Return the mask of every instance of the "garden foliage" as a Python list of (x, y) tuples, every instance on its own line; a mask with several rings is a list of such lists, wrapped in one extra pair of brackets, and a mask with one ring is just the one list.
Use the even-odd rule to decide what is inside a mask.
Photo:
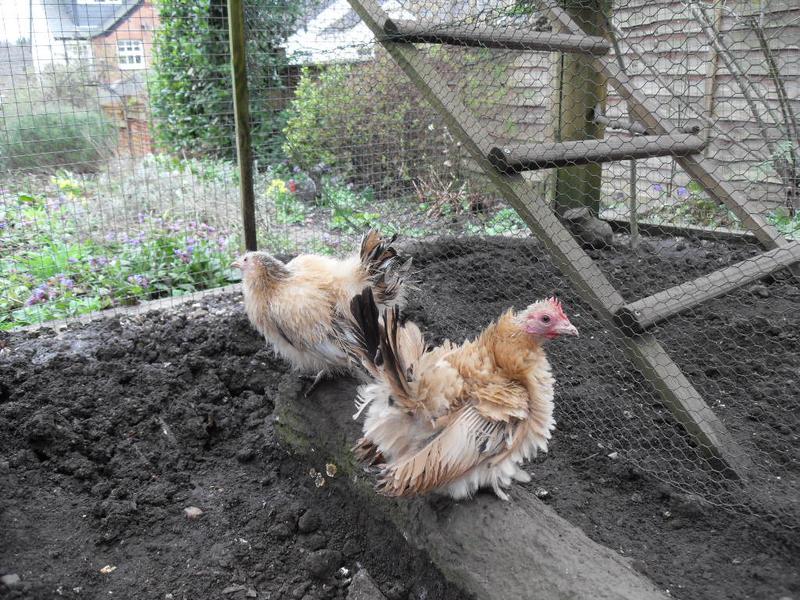
[(388, 56), (378, 53), (375, 60), (353, 65), (335, 65), (316, 72), (310, 69), (304, 70), (288, 112), (285, 151), (292, 162), (306, 171), (312, 171), (322, 163), (360, 188), (370, 187), (382, 196), (411, 191), (413, 181), (432, 167), (453, 177), (460, 167), (459, 149), (439, 117)]
[[(157, 138), (165, 150), (186, 155), (232, 158), (235, 154), (233, 102), (228, 29), (227, 9), (225, 0), (156, 0), (161, 22), (154, 39), (154, 59), (152, 79), (150, 84), (151, 104), (156, 123)], [(279, 99), (285, 86), (284, 71), (286, 64), (281, 48), (305, 6), (296, 0), (270, 0), (266, 2), (246, 3), (245, 9), (247, 66), (254, 154), (261, 160), (270, 160), (280, 152), (280, 136), (283, 120)]]
[(84, 172), (96, 170), (99, 162), (110, 155), (115, 147), (117, 134), (115, 125), (99, 110), (83, 109), (68, 109), (55, 105), (44, 105), (43, 110), (26, 114), (19, 114), (3, 119), (3, 130), (0, 140), (0, 164), (7, 169), (52, 171), (59, 167)]

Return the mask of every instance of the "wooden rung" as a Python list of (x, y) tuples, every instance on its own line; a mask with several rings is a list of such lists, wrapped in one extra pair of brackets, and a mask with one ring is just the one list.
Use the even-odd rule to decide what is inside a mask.
[(620, 138), (607, 138), (599, 140), (581, 140), (520, 146), (502, 149), (498, 147), (492, 148), (488, 157), (493, 166), (501, 172), (511, 174), (540, 169), (557, 168), (579, 165), (662, 156), (681, 156), (701, 152), (707, 143), (701, 138), (692, 134), (676, 133), (671, 135), (641, 136), (628, 139)]
[(423, 23), (411, 20), (387, 19), (382, 27), (388, 38), (384, 41), (461, 45), (460, 46), (495, 48), (515, 50), (579, 53), (598, 56), (608, 53), (610, 46), (609, 42), (601, 37), (533, 31), (517, 27), (492, 27), (485, 24), (480, 24), (463, 26)]
[(685, 283), (662, 291), (624, 306), (617, 311), (615, 318), (617, 324), (627, 332), (637, 334), (644, 332), (647, 328), (676, 314), (753, 282), (779, 269), (787, 267), (800, 261), (800, 242), (793, 242), (782, 247), (774, 249)]

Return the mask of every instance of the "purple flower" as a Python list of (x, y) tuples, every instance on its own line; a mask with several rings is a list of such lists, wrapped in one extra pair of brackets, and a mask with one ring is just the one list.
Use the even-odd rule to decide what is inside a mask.
[(101, 268), (109, 264), (109, 259), (102, 257), (89, 257), (89, 264), (91, 268), (96, 270)]
[(51, 292), (50, 288), (45, 284), (43, 284), (34, 289), (30, 297), (26, 300), (25, 305), (28, 306), (33, 306), (33, 305), (45, 302), (51, 297)]
[(664, 191), (664, 187), (660, 184), (654, 184), (653, 186), (653, 190), (659, 193), (663, 192)]
[(46, 207), (50, 210), (54, 210), (59, 208), (67, 202), (67, 197), (60, 193), (55, 199), (50, 200), (46, 203)]
[(300, 173), (301, 169), (297, 166), (294, 166), (293, 169), (293, 173), (298, 174), (296, 173)]
[(144, 240), (144, 233), (140, 232), (136, 237), (130, 238), (125, 239), (125, 243), (129, 245), (136, 246), (141, 245)]
[(78, 261), (78, 259), (74, 257), (69, 257), (68, 259), (68, 263), (72, 264), (76, 264)]
[(144, 213), (139, 212), (137, 215), (137, 219), (140, 224), (144, 223), (145, 219), (145, 217)]
[(114, 232), (108, 232), (105, 237), (106, 241), (111, 242), (115, 241), (116, 239), (116, 233)]
[(190, 247), (184, 250), (180, 249), (175, 249), (174, 254), (184, 263), (189, 263), (191, 259), (191, 254), (194, 248)]
[(0, 230), (6, 229), (8, 226), (8, 225), (7, 221), (3, 220), (0, 220)]
[(677, 188), (676, 193), (678, 197), (685, 198), (689, 197), (689, 192), (686, 187), (681, 186)]
[(72, 279), (67, 277), (61, 276), (59, 279), (59, 283), (64, 287), (70, 290), (74, 288), (75, 283)]
[(145, 276), (138, 274), (132, 275), (127, 278), (128, 282), (132, 284), (137, 285), (140, 287), (147, 287), (149, 284), (149, 280)]

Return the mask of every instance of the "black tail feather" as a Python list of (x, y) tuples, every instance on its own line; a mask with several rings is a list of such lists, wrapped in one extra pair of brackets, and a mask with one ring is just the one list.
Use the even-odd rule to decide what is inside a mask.
[(412, 262), (410, 257), (401, 255), (393, 245), (398, 237), (396, 233), (387, 239), (381, 237), (380, 233), (376, 229), (371, 229), (362, 237), (360, 256), (361, 262), (369, 277), (375, 293), (375, 299), (378, 304), (386, 305), (400, 297)]
[(381, 327), (379, 319), (379, 313), (371, 287), (365, 287), (360, 294), (355, 296), (351, 299), (350, 308), (357, 328), (360, 345), (359, 350), (359, 358), (362, 362), (366, 361), (368, 367), (380, 366), (379, 353), (381, 341)]
[(380, 339), (380, 349), (383, 362), (385, 375), (390, 381), (394, 389), (401, 393), (403, 398), (407, 398), (409, 394), (408, 383), (405, 373), (406, 367), (400, 358), (398, 331), (400, 316), (399, 306), (385, 310), (383, 316), (383, 334)]
[(375, 377), (381, 377), (392, 387), (400, 405), (406, 405), (410, 396), (407, 366), (403, 364), (400, 353), (398, 336), (400, 316), (400, 308), (385, 309), (381, 318), (372, 289), (367, 287), (351, 300), (350, 307), (356, 326), (356, 331), (359, 345), (354, 351), (363, 367)]

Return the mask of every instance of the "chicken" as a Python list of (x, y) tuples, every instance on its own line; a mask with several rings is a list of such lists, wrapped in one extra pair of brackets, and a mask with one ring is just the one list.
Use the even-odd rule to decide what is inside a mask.
[(350, 300), (366, 286), (373, 291), (375, 300), (379, 306), (403, 304), (407, 277), (411, 264), (410, 258), (401, 256), (393, 245), (396, 236), (384, 240), (376, 230), (369, 230), (362, 239), (359, 254), (342, 260), (320, 255), (300, 255), (286, 264), (264, 252), (247, 252), (231, 264), (241, 269), (245, 310), (251, 323), (266, 339), (275, 351), (304, 375), (317, 375), (306, 392), (307, 396), (326, 375), (349, 371), (352, 365), (348, 350), (352, 344), (353, 321), (350, 311)]
[(555, 422), (553, 418), (554, 379), (542, 344), (563, 335), (579, 335), (556, 298), (539, 301), (519, 312), (509, 310), (474, 339), (457, 346), (448, 341), (433, 349), (427, 349), (419, 328), (411, 322), (399, 324), (399, 309), (384, 310), (382, 321), (371, 290), (366, 289), (350, 303), (358, 328), (359, 345), (354, 352), (375, 381), (359, 388), (356, 417), (366, 409), (363, 436), (353, 450), (359, 461), (381, 469), (377, 489), (388, 496), (412, 496), (435, 491), (445, 493), (456, 499), (471, 497), (479, 487), (491, 487), (500, 499), (509, 499), (503, 490), (514, 480), (526, 482), (531, 478), (519, 465), (547, 448)]

